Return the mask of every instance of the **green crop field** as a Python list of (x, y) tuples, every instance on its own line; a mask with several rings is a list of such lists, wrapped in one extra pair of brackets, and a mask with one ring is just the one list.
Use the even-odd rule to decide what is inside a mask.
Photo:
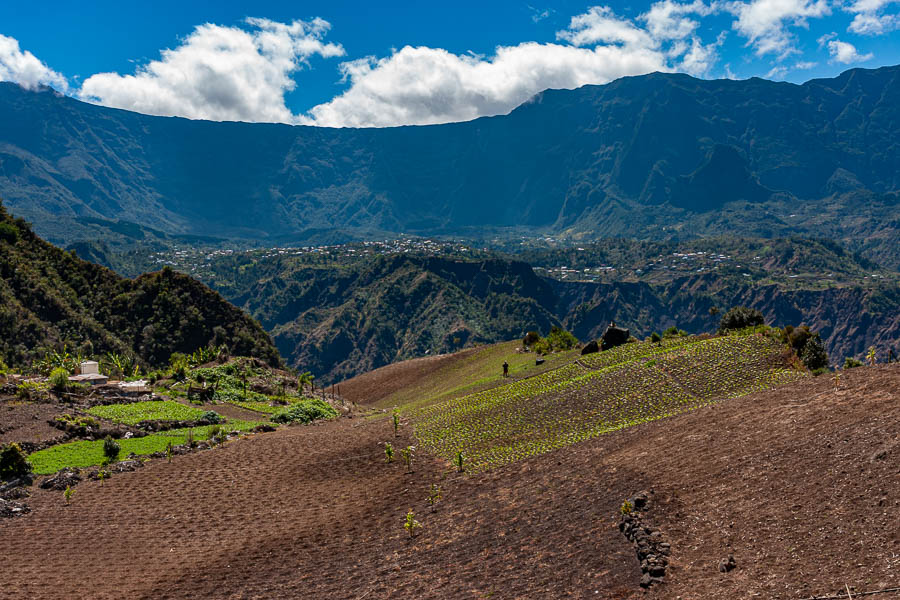
[[(83, 468), (100, 465), (104, 460), (102, 439), (94, 441), (78, 441), (58, 445), (32, 453), (28, 458), (36, 474), (41, 475), (54, 473), (65, 467)], [(120, 446), (119, 461), (131, 453), (141, 456), (165, 450), (168, 444), (181, 445), (187, 442), (189, 431), (193, 432), (194, 439), (198, 441), (207, 439), (213, 426), (205, 426), (189, 429), (176, 429), (143, 437), (117, 440)], [(219, 427), (224, 431), (247, 431), (262, 423), (253, 421), (232, 421)]]
[(420, 408), (406, 409), (421, 443), (436, 453), (452, 460), (458, 451), (463, 451), (468, 471), (478, 471), (566, 446), (607, 432), (690, 410), (719, 399), (742, 395), (805, 377), (806, 373), (789, 367), (784, 363), (782, 344), (760, 334), (704, 339), (693, 337), (675, 338), (658, 345), (647, 342), (631, 343), (613, 350), (583, 357), (558, 368), (504, 385)]
[(188, 406), (172, 400), (162, 400), (160, 401), (148, 401), (125, 404), (115, 404), (90, 408), (87, 412), (93, 416), (124, 424), (133, 425), (145, 420), (199, 420), (206, 411), (194, 407)]
[[(505, 360), (510, 366), (510, 376), (514, 380), (540, 373), (570, 362), (578, 355), (578, 351), (560, 352), (541, 357), (533, 353), (516, 352), (522, 344), (520, 340), (483, 346), (469, 351), (459, 360), (450, 362), (437, 372), (423, 379), (416, 385), (407, 387), (376, 403), (378, 408), (388, 408), (400, 406), (407, 410), (424, 406), (501, 385), (508, 380), (503, 378), (501, 366)], [(539, 366), (535, 365), (535, 358), (543, 358), (545, 363)]]
[(233, 405), (250, 410), (266, 414), (271, 414), (284, 409), (291, 405), (305, 402), (312, 399), (308, 397), (302, 397), (292, 396), (287, 398), (287, 404), (273, 404), (269, 401), (247, 401), (229, 400), (228, 402)]

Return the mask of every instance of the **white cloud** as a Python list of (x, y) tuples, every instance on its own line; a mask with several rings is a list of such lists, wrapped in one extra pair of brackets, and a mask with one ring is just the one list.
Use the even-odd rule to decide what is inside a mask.
[(27, 89), (35, 89), (42, 85), (50, 86), (65, 93), (68, 89), (68, 83), (65, 77), (50, 68), (36, 57), (29, 50), (22, 51), (16, 39), (0, 34), (0, 81), (14, 82)]
[(683, 4), (669, 0), (663, 0), (653, 4), (648, 12), (638, 17), (646, 24), (648, 33), (656, 40), (663, 40), (682, 39), (692, 35), (699, 26), (699, 22), (693, 19), (688, 18), (687, 15), (706, 16), (717, 11), (718, 6), (715, 2), (710, 5), (706, 5), (700, 0)]
[(295, 122), (295, 117), (285, 105), (284, 95), (297, 85), (291, 75), (306, 64), (311, 56), (333, 57), (345, 54), (341, 45), (322, 42), (331, 25), (319, 18), (308, 22), (298, 20), (285, 24), (263, 19), (246, 19), (248, 29), (207, 24), (199, 26), (176, 48), (162, 51), (161, 58), (137, 69), (135, 74), (99, 73), (86, 79), (78, 93), (81, 98), (105, 105), (155, 115), (180, 116), (199, 119), (271, 122)]
[(775, 54), (779, 60), (798, 52), (794, 47), (794, 37), (788, 29), (789, 26), (807, 27), (807, 18), (818, 18), (829, 15), (831, 11), (827, 0), (751, 0), (747, 2), (731, 2), (726, 5), (726, 9), (738, 17), (733, 24), (733, 28), (748, 39), (748, 45), (754, 46), (757, 55)]
[[(568, 28), (557, 33), (557, 38), (572, 45), (531, 42), (496, 48), (493, 56), (458, 55), (439, 48), (407, 46), (384, 58), (371, 57), (343, 63), (340, 68), (350, 87), (343, 94), (310, 110), (302, 122), (323, 126), (358, 127), (444, 123), (506, 113), (544, 89), (553, 88), (571, 89), (587, 84), (601, 84), (622, 76), (677, 69), (696, 75), (706, 74), (718, 58), (717, 49), (724, 39), (721, 34), (714, 43), (704, 44), (695, 32), (697, 25), (685, 16), (691, 14), (709, 14), (714, 8), (698, 0), (688, 5), (663, 0), (637, 19), (647, 24), (646, 28), (631, 20), (619, 17), (608, 7), (598, 6), (572, 18)], [(675, 32), (668, 26), (675, 23)]]
[(510, 47), (499, 47), (491, 58), (452, 54), (444, 49), (408, 46), (383, 59), (368, 58), (344, 63), (341, 68), (352, 85), (347, 91), (329, 102), (313, 107), (306, 123), (324, 126), (351, 127), (387, 126), (407, 124), (429, 124), (468, 120), (481, 116), (503, 114), (546, 88), (573, 88), (592, 83), (604, 83), (619, 77), (667, 69), (664, 56), (658, 52), (646, 49), (625, 50), (616, 46), (599, 46), (593, 49), (530, 42)]
[(855, 15), (847, 30), (862, 35), (880, 35), (900, 28), (900, 14), (881, 14), (885, 7), (898, 2), (899, 0), (857, 0), (857, 1), (844, 6), (844, 10)]
[(587, 13), (573, 17), (570, 22), (569, 29), (557, 32), (557, 39), (567, 41), (576, 46), (586, 46), (600, 43), (649, 48), (658, 47), (658, 43), (648, 32), (638, 27), (628, 20), (618, 18), (609, 6), (596, 6), (589, 9)]
[(829, 62), (847, 64), (866, 61), (874, 57), (872, 53), (864, 54), (859, 54), (855, 46), (847, 42), (838, 40), (835, 33), (824, 35), (818, 39), (819, 44), (827, 46), (829, 53), (833, 59)]

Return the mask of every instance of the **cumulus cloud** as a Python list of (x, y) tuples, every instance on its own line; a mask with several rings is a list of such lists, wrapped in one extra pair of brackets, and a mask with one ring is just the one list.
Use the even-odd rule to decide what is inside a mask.
[(689, 15), (706, 16), (718, 11), (718, 4), (714, 2), (708, 5), (699, 0), (689, 3), (680, 3), (669, 0), (663, 0), (652, 5), (649, 11), (641, 16), (640, 20), (646, 23), (647, 30), (654, 39), (661, 40), (682, 39), (692, 35), (699, 26), (699, 22), (688, 17)]
[(733, 28), (748, 39), (748, 44), (753, 46), (758, 56), (773, 54), (781, 59), (798, 52), (794, 46), (794, 36), (789, 30), (789, 26), (807, 27), (809, 18), (819, 18), (830, 14), (830, 8), (827, 0), (751, 0), (747, 2), (731, 2), (726, 5), (727, 10), (736, 16), (737, 20), (733, 24)]
[(406, 124), (429, 124), (468, 120), (481, 116), (506, 113), (538, 92), (548, 88), (573, 88), (592, 83), (604, 83), (621, 76), (667, 69), (662, 53), (644, 49), (629, 51), (613, 46), (599, 46), (593, 49), (531, 42), (509, 47), (498, 47), (494, 56), (487, 58), (468, 55), (457, 55), (438, 48), (408, 46), (383, 59), (368, 58), (344, 63), (341, 69), (352, 85), (347, 91), (331, 101), (312, 108), (305, 122), (316, 125), (344, 127), (388, 126)]
[(837, 39), (835, 32), (821, 36), (818, 40), (820, 46), (826, 46), (832, 58), (830, 62), (846, 64), (861, 62), (871, 59), (874, 54), (860, 54), (854, 45)]
[(659, 43), (646, 31), (638, 27), (630, 21), (617, 17), (611, 8), (607, 6), (597, 6), (589, 9), (587, 13), (573, 17), (568, 29), (557, 33), (557, 39), (565, 40), (576, 46), (585, 46), (599, 43), (614, 44), (621, 44), (634, 47), (656, 47)]
[(289, 24), (263, 19), (246, 19), (245, 27), (228, 27), (211, 24), (200, 25), (176, 48), (162, 51), (161, 58), (137, 69), (134, 74), (100, 73), (86, 79), (78, 93), (80, 98), (106, 105), (154, 115), (179, 116), (198, 119), (267, 122), (295, 122), (295, 117), (285, 105), (284, 95), (297, 85), (292, 75), (304, 66), (312, 56), (332, 57), (344, 55), (341, 45), (322, 41), (331, 26), (321, 18), (308, 21), (296, 20)]
[(42, 85), (50, 86), (65, 93), (68, 89), (68, 83), (65, 77), (50, 68), (27, 50), (22, 51), (16, 39), (0, 34), (0, 81), (14, 82), (27, 89), (35, 89)]
[(896, 3), (900, 0), (858, 0), (845, 6), (844, 10), (854, 14), (854, 18), (848, 28), (851, 32), (862, 35), (880, 35), (900, 28), (900, 14), (882, 14), (885, 8), (892, 4)]
[(544, 89), (553, 88), (571, 89), (587, 84), (601, 84), (622, 76), (677, 69), (697, 75), (707, 74), (718, 58), (717, 49), (724, 37), (706, 45), (695, 33), (698, 25), (687, 16), (709, 14), (713, 8), (699, 0), (686, 4), (663, 0), (635, 20), (619, 17), (607, 6), (598, 6), (572, 18), (567, 29), (557, 33), (557, 39), (568, 44), (531, 42), (496, 48), (492, 56), (458, 55), (439, 48), (407, 46), (382, 59), (373, 57), (342, 63), (341, 70), (350, 87), (343, 94), (310, 110), (301, 122), (322, 126), (359, 127), (444, 123), (506, 113)]

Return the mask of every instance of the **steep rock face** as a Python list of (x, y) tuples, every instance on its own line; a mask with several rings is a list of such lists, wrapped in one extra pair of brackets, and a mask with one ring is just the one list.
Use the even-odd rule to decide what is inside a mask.
[(556, 299), (550, 283), (536, 276), (528, 264), (505, 260), (456, 261), (447, 259), (394, 256), (377, 258), (369, 263), (334, 269), (300, 267), (258, 282), (240, 299), (242, 307), (260, 320), (272, 334), (279, 349), (291, 364), (329, 380), (353, 375), (397, 361), (430, 353), (451, 352), (475, 343), (485, 343), (521, 337), (528, 329), (546, 330), (559, 322), (551, 311)]
[[(880, 230), (898, 218), (900, 146), (900, 68), (854, 69), (834, 78), (797, 85), (755, 79), (706, 81), (672, 73), (623, 78), (606, 85), (544, 92), (508, 115), (446, 125), (353, 130), (238, 123), (217, 123), (145, 116), (86, 104), (48, 92), (27, 92), (11, 84), (0, 84), (0, 193), (17, 213), (29, 218), (54, 241), (71, 242), (86, 234), (77, 216), (119, 218), (171, 232), (299, 241), (322, 229), (364, 232), (464, 232), (473, 228), (524, 226), (605, 234), (649, 235), (658, 228), (738, 202), (775, 202), (780, 210), (788, 198), (817, 203), (838, 194), (836, 207), (819, 225), (773, 220), (766, 227), (811, 232), (824, 225), (861, 246), (874, 234), (896, 240), (898, 226)], [(872, 224), (851, 226), (841, 221), (849, 213), (871, 218)], [(756, 227), (733, 217), (720, 227)], [(712, 226), (707, 218), (691, 226)]]

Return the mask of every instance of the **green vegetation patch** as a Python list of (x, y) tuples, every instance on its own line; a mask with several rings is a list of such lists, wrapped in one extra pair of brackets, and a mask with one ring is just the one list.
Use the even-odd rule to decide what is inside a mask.
[(293, 404), (276, 412), (271, 417), (271, 421), (279, 423), (291, 423), (295, 422), (304, 423), (309, 423), (316, 420), (325, 419), (330, 419), (336, 417), (338, 413), (335, 409), (323, 400), (315, 398), (310, 398)]
[(190, 421), (202, 419), (206, 411), (197, 408), (188, 406), (172, 400), (163, 400), (161, 401), (146, 401), (127, 404), (118, 404), (103, 406), (98, 406), (88, 409), (88, 413), (96, 417), (134, 426), (141, 421), (154, 420)]
[(287, 405), (281, 404), (274, 404), (270, 401), (231, 401), (230, 403), (239, 407), (257, 412), (268, 414), (273, 414), (283, 410), (295, 404), (305, 403), (317, 399), (306, 397), (299, 398), (297, 397), (289, 397)]
[[(105, 460), (103, 439), (94, 441), (79, 441), (62, 444), (38, 451), (28, 456), (28, 460), (33, 467), (35, 473), (40, 475), (54, 473), (63, 468), (68, 467), (82, 468), (100, 465)], [(227, 424), (178, 429), (138, 438), (116, 440), (120, 447), (117, 461), (133, 453), (140, 456), (164, 451), (170, 442), (173, 446), (186, 444), (191, 431), (194, 440), (201, 441), (209, 438), (211, 428), (217, 427), (226, 432), (247, 431), (263, 423), (256, 421), (233, 421)]]
[(416, 436), (425, 447), (452, 461), (461, 450), (466, 458), (467, 471), (479, 471), (570, 445), (608, 432), (672, 415), (699, 407), (719, 399), (738, 396), (779, 385), (806, 376), (804, 372), (787, 367), (782, 356), (784, 345), (768, 336), (749, 335), (704, 339), (692, 337), (667, 339), (661, 344), (637, 342), (585, 357), (559, 368), (505, 385), (411, 411)]

